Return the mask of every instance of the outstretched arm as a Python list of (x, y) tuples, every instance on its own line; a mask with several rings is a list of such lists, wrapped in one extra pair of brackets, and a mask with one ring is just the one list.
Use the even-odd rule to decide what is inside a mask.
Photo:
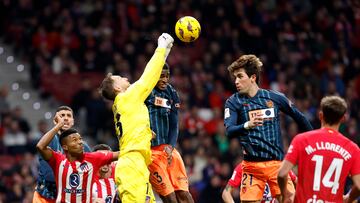
[(156, 85), (160, 77), (164, 64), (173, 44), (174, 39), (167, 33), (163, 33), (158, 39), (158, 46), (154, 54), (150, 60), (147, 64), (143, 73), (139, 80), (132, 85), (132, 87), (127, 91), (132, 91), (135, 95), (138, 100), (144, 101), (149, 95), (153, 89)]
[(272, 91), (274, 98), (275, 96), (275, 101), (279, 102), (280, 108), (281, 112), (282, 111), (291, 117), (292, 117), (299, 127), (299, 129), (301, 132), (305, 132), (313, 129), (312, 125), (310, 123), (303, 113), (298, 110), (289, 99), (285, 97), (282, 93)]
[(119, 153), (121, 152), (117, 151), (116, 152), (112, 152), (113, 156), (112, 157), (112, 161), (117, 161), (119, 156)]
[(52, 151), (50, 147), (48, 147), (51, 141), (59, 130), (64, 126), (64, 119), (59, 116), (61, 115), (56, 115), (55, 120), (56, 118), (59, 122), (49, 131), (40, 139), (36, 146), (37, 149), (39, 153), (40, 153), (44, 160), (49, 161), (52, 155)]

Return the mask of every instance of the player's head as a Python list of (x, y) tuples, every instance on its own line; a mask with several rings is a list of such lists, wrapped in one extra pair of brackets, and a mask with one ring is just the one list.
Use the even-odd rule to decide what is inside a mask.
[(101, 95), (106, 99), (111, 100), (113, 101), (118, 93), (123, 92), (130, 86), (130, 84), (127, 78), (116, 75), (112, 75), (112, 73), (108, 73), (107, 75), (102, 82), (99, 89)]
[(65, 152), (74, 155), (74, 156), (82, 154), (84, 150), (82, 137), (81, 136), (76, 129), (72, 128), (65, 130), (60, 134), (59, 139), (59, 140), (64, 151)]
[(109, 145), (105, 144), (98, 144), (93, 147), (93, 151), (101, 151), (99, 150), (104, 151), (112, 151), (111, 147)]
[(250, 86), (255, 85), (259, 85), (260, 75), (262, 68), (263, 65), (259, 58), (254, 55), (242, 55), (228, 67), (228, 71), (235, 77), (235, 83), (237, 90), (241, 93), (248, 93), (249, 89)]
[[(93, 148), (93, 152), (97, 151), (101, 151), (105, 152), (112, 151), (111, 147), (109, 145), (103, 144), (97, 144), (99, 145), (95, 145)], [(106, 164), (102, 166), (101, 165), (99, 172), (104, 174), (108, 172), (110, 169), (110, 164)]]
[(57, 114), (61, 116), (60, 117), (64, 118), (64, 125), (61, 129), (61, 131), (63, 131), (72, 128), (74, 124), (73, 110), (68, 106), (62, 106), (58, 107), (55, 113), (55, 115), (53, 119), (54, 124), (57, 124), (56, 116)]
[(158, 81), (156, 87), (161, 90), (165, 90), (167, 87), (169, 83), (170, 75), (170, 71), (169, 67), (167, 63), (165, 63), (163, 67), (162, 72)]
[(334, 125), (339, 124), (345, 120), (345, 116), (347, 109), (347, 105), (344, 99), (338, 96), (326, 96), (321, 100), (320, 107), (320, 111), (319, 116), (322, 123), (329, 125)]

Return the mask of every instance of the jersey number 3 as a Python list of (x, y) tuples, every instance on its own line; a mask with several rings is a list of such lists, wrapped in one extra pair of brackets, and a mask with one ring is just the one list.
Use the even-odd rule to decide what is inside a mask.
[[(314, 175), (313, 190), (316, 191), (320, 191), (320, 181), (325, 187), (332, 188), (331, 192), (332, 194), (336, 194), (338, 189), (339, 189), (339, 181), (342, 169), (343, 163), (343, 159), (335, 158), (332, 161), (329, 167), (324, 175), (324, 177), (321, 177), (323, 166), (323, 156), (319, 155), (314, 155), (311, 160), (316, 162), (315, 163), (315, 170)], [(334, 174), (334, 177), (332, 182), (331, 179)]]
[(120, 118), (121, 116), (118, 112), (116, 115), (116, 122), (115, 124), (116, 128), (116, 132), (118, 133), (118, 137), (120, 140), (120, 136), (121, 137), (123, 133), (122, 124), (120, 121)]

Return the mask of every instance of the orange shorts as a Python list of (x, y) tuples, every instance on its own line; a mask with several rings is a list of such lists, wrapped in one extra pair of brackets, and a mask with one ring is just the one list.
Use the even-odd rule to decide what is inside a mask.
[[(277, 175), (281, 165), (281, 161), (272, 161), (256, 162), (242, 161), (242, 178), (240, 194), (241, 200), (246, 201), (258, 201), (262, 199), (266, 183), (268, 183), (272, 196), (275, 197), (281, 194), (281, 192), (277, 182)], [(295, 188), (291, 180), (290, 175), (288, 178), (288, 184), (287, 188), (291, 193), (295, 193)]]
[(184, 163), (178, 151), (175, 148), (172, 153), (172, 161), (170, 165), (168, 165), (167, 156), (165, 150), (164, 152), (164, 147), (168, 145), (163, 144), (152, 148), (152, 163), (148, 166), (150, 173), (150, 181), (154, 189), (158, 194), (162, 196), (166, 196), (173, 192), (178, 190), (187, 191), (189, 190), (188, 180), (185, 168)]
[(55, 203), (55, 200), (51, 199), (46, 199), (48, 198), (43, 197), (36, 191), (35, 190), (33, 197), (32, 203)]

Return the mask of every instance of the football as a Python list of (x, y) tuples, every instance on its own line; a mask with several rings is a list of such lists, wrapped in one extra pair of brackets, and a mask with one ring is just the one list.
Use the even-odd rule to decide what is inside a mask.
[(199, 36), (201, 32), (201, 27), (199, 22), (194, 17), (190, 16), (183, 16), (185, 17), (181, 17), (177, 22), (175, 26), (175, 31), (176, 35), (181, 41), (186, 42), (192, 42), (196, 40)]

